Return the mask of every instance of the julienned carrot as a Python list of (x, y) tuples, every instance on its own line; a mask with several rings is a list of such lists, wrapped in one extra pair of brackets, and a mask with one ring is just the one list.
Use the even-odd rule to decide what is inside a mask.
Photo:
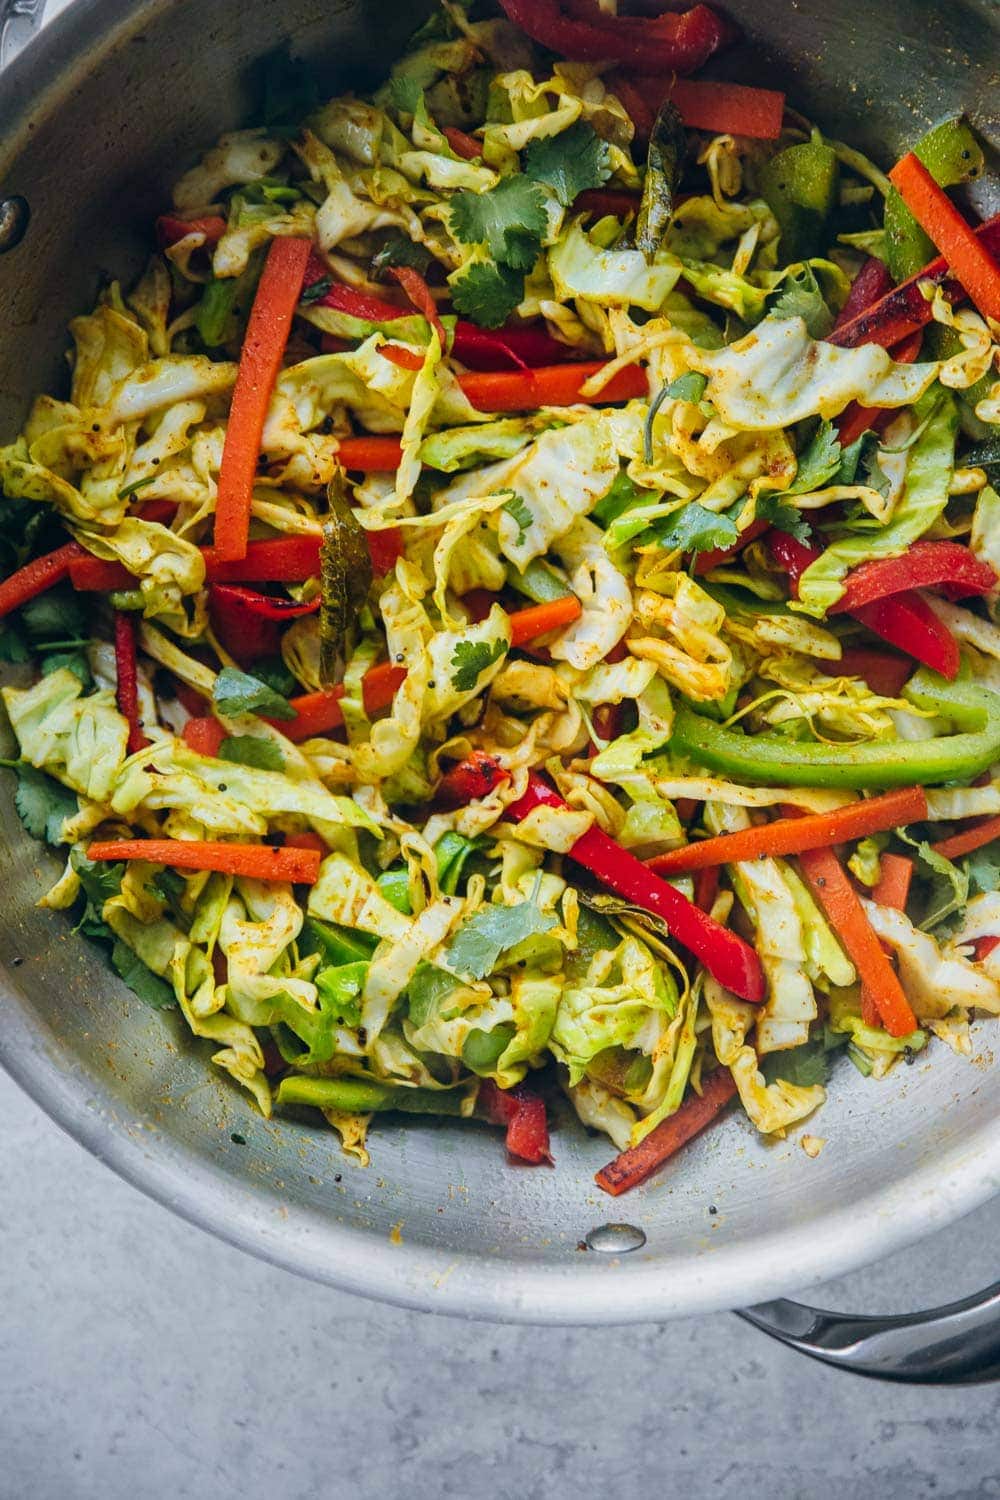
[(522, 371), (472, 372), (459, 377), (459, 384), (471, 404), (479, 410), (491, 412), (530, 410), (546, 406), (566, 406), (581, 402), (603, 406), (648, 395), (648, 384), (644, 369), (636, 365), (619, 370), (596, 396), (588, 397), (581, 394), (580, 387), (604, 367), (605, 361), (561, 364)]
[(917, 1029), (917, 1021), (896, 974), (864, 912), (854, 889), (832, 849), (815, 848), (798, 853), (800, 868), (815, 898), (823, 908), (839, 940), (856, 967), (863, 986), (869, 992), (885, 1029), (893, 1036), (905, 1036)]
[(855, 802), (829, 812), (785, 819), (708, 839), (660, 854), (646, 862), (659, 874), (688, 872), (710, 866), (749, 860), (764, 856), (782, 856), (832, 846), (927, 818), (927, 800), (922, 786), (901, 789)]
[(977, 308), (984, 315), (1000, 321), (1000, 266), (978, 238), (973, 227), (968, 223), (916, 155), (910, 152), (900, 160), (889, 175), (907, 207), (948, 263), (951, 270)]
[(90, 860), (113, 861), (139, 860), (179, 868), (213, 871), (267, 881), (278, 881), (299, 884), (314, 884), (318, 876), (320, 856), (316, 850), (273, 846), (266, 844), (247, 844), (211, 841), (194, 841), (159, 839), (134, 839), (90, 844), (87, 853)]
[(977, 822), (976, 824), (933, 844), (933, 850), (947, 859), (954, 860), (1000, 838), (1000, 816), (994, 816)]
[(77, 542), (70, 542), (50, 553), (32, 560), (0, 583), (0, 618), (28, 602), (33, 598), (64, 580), (69, 575), (72, 562), (87, 556), (85, 551)]
[(728, 1069), (720, 1066), (704, 1081), (701, 1095), (691, 1095), (674, 1114), (663, 1121), (637, 1146), (627, 1149), (595, 1175), (596, 1184), (611, 1195), (617, 1196), (636, 1186), (671, 1157), (717, 1117), (735, 1095), (736, 1086)]
[(215, 519), (214, 550), (219, 560), (238, 560), (246, 556), (253, 487), (267, 408), (277, 378), (310, 255), (311, 241), (297, 238), (274, 238), (252, 306), (240, 360), (227, 428), (219, 477)]
[(871, 898), (874, 903), (905, 913), (914, 867), (913, 860), (907, 857), (890, 853), (880, 855), (880, 878), (871, 891)]
[(571, 624), (582, 615), (582, 606), (576, 595), (570, 594), (553, 601), (527, 607), (510, 614), (512, 646), (518, 647), (551, 631)]
[[(344, 695), (343, 685), (299, 696), (289, 700), (297, 715), (294, 720), (275, 721), (276, 726), (291, 740), (298, 742), (339, 729), (344, 721), (340, 703)], [(521, 645), (579, 617), (581, 606), (576, 596), (570, 595), (547, 604), (529, 607), (511, 614), (512, 645)], [(390, 706), (397, 690), (406, 676), (405, 666), (383, 661), (365, 673), (362, 686), (365, 710), (370, 715)]]
[(402, 449), (399, 439), (389, 436), (362, 436), (342, 439), (338, 446), (337, 456), (344, 469), (365, 472), (395, 472), (402, 460)]

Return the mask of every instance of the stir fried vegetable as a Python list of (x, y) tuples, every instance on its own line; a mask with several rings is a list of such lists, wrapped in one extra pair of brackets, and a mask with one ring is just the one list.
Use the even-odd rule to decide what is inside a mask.
[(503, 1127), (509, 1156), (533, 1167), (553, 1160), (546, 1110), (555, 1092), (622, 1153), (596, 1177), (609, 1194), (635, 1187), (737, 1100), (754, 1130), (773, 1138), (800, 1126), (848, 1068), (880, 1080), (938, 1037), (971, 1054), (971, 1025), (1000, 1011), (1000, 218), (973, 224), (948, 192), (989, 169), (975, 130), (961, 119), (937, 124), (890, 173), (801, 119), (779, 91), (685, 77), (736, 36), (712, 7), (622, 16), (595, 0), (502, 0), (503, 17), (448, 4), (370, 96), (327, 98), (319, 78), (292, 104), (281, 75), (270, 78), (263, 125), (228, 134), (180, 178), (150, 237), (151, 260), (133, 289), (112, 283), (74, 323), (69, 390), (36, 399), (21, 434), (0, 450), (0, 637), (19, 815), (66, 862), (47, 896), (150, 1005), (172, 1006), (257, 1108), (325, 1118), (360, 1163), (370, 1125), (400, 1111)]

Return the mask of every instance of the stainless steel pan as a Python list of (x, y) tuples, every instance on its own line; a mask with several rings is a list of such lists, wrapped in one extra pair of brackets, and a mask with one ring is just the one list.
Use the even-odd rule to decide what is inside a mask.
[[(878, 1086), (843, 1068), (814, 1130), (828, 1139), (821, 1157), (811, 1161), (794, 1140), (767, 1146), (740, 1117), (727, 1120), (648, 1186), (615, 1205), (592, 1185), (609, 1148), (563, 1118), (555, 1135), (556, 1170), (508, 1167), (497, 1134), (479, 1126), (431, 1123), (378, 1125), (368, 1172), (345, 1162), (332, 1135), (280, 1119), (266, 1123), (214, 1075), (180, 1023), (142, 1007), (62, 920), (33, 906), (52, 876), (52, 860), (23, 834), (5, 786), (0, 802), (0, 841), (5, 877), (0, 944), (0, 1060), (57, 1122), (122, 1175), (193, 1221), (276, 1263), (349, 1290), (417, 1307), (497, 1319), (575, 1323), (649, 1320), (760, 1303), (884, 1255), (977, 1206), (1000, 1188), (1000, 1096), (989, 1064), (996, 1031), (980, 1026), (972, 1065), (942, 1048)], [(327, 64), (330, 92), (378, 72), (415, 22), (414, 6), (351, 0), (77, 0), (11, 66), (0, 83), (0, 194), (25, 198), (31, 222), (17, 206), (0, 213), (0, 319), (0, 434), (16, 432), (31, 394), (58, 378), (67, 318), (90, 304), (100, 272), (133, 273), (148, 245), (148, 224), (178, 168), (217, 134), (250, 114), (256, 60), (285, 38)], [(938, 116), (963, 109), (996, 144), (1000, 15), (991, 0), (930, 6), (919, 0), (751, 0), (730, 5), (756, 39), (718, 67), (749, 81), (777, 83), (827, 127), (887, 160)], [(781, 1302), (755, 1307), (746, 1316), (809, 1353), (889, 1378), (965, 1380), (1000, 1371), (998, 1289), (947, 1314), (861, 1324)], [(14, 0), (3, 40), (10, 45), (40, 8), (37, 0)]]

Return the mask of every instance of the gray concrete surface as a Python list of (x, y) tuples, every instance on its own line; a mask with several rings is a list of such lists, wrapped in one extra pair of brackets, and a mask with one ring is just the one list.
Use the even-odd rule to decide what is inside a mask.
[[(585, 1495), (807, 1500), (839, 1493), (861, 1500), (968, 1500), (1000, 1496), (1000, 1386), (948, 1391), (883, 1387), (831, 1372), (778, 1348), (728, 1314), (635, 1328), (554, 1330), (470, 1324), (380, 1306), (310, 1285), (232, 1250), (168, 1214), (94, 1162), (0, 1074), (0, 1500), (389, 1500), (401, 1493), (414, 1500), (475, 1496), (498, 1500), (552, 1500)], [(997, 1277), (1000, 1202), (905, 1254), (823, 1289), (820, 1301), (857, 1310), (904, 1309), (970, 1291)]]

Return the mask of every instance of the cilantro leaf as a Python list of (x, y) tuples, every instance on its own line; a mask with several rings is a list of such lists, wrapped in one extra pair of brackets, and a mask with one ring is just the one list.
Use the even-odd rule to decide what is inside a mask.
[(824, 298), (815, 274), (811, 266), (804, 264), (787, 275), (775, 299), (768, 308), (769, 316), (780, 318), (801, 317), (806, 324), (810, 337), (817, 340), (825, 338), (833, 326), (833, 316)]
[(152, 971), (138, 955), (122, 940), (115, 939), (111, 954), (111, 966), (138, 998), (153, 1008), (160, 1010), (173, 1008), (177, 1002), (172, 986)]
[(214, 706), (225, 716), (234, 717), (249, 713), (260, 713), (282, 720), (293, 719), (296, 713), (285, 697), (275, 691), (258, 678), (240, 670), (226, 667), (218, 674), (213, 693)]
[(227, 761), (269, 771), (282, 771), (284, 767), (284, 759), (280, 750), (272, 741), (254, 735), (239, 735), (228, 737), (222, 741), (218, 753), (218, 758)]
[(896, 836), (915, 850), (925, 877), (925, 894), (924, 907), (919, 925), (924, 931), (936, 928), (965, 906), (969, 896), (970, 876), (967, 868), (960, 867), (933, 849), (928, 842), (912, 838), (902, 829), (896, 829)]
[(663, 386), (649, 405), (644, 426), (644, 461), (650, 466), (653, 462), (653, 422), (661, 407), (667, 399), (696, 403), (701, 400), (707, 386), (707, 377), (698, 372), (689, 371)]
[(452, 668), (452, 686), (461, 693), (474, 690), (482, 673), (508, 651), (508, 645), (500, 639), (494, 642), (462, 640), (458, 642), (451, 660)]
[(106, 901), (119, 894), (125, 869), (122, 862), (91, 861), (80, 846), (75, 846), (70, 855), (70, 865), (79, 878), (84, 895), (99, 917)]
[(182, 898), (186, 890), (186, 880), (181, 873), (168, 867), (164, 867), (153, 875), (149, 882), (149, 888), (153, 895), (166, 904), (173, 906)]
[(93, 682), (89, 664), (85, 652), (79, 649), (60, 651), (52, 651), (46, 654), (41, 664), (41, 674), (45, 676), (63, 668), (72, 672), (80, 681), (84, 689), (89, 691)]
[(654, 497), (647, 491), (640, 491), (625, 470), (621, 469), (610, 487), (603, 497), (596, 502), (591, 511), (591, 519), (606, 528), (635, 505), (651, 501)]
[(44, 773), (25, 762), (3, 761), (4, 765), (16, 773), (15, 805), (27, 832), (33, 837), (53, 845), (62, 844), (62, 827), (66, 819), (76, 816), (80, 809), (76, 794)]
[(423, 86), (417, 74), (402, 72), (391, 78), (388, 85), (389, 103), (398, 113), (415, 116), (419, 110), (423, 95)]
[(534, 520), (533, 514), (521, 496), (514, 494), (501, 509), (510, 514), (519, 528), (519, 532), (516, 544), (519, 546), (523, 544), (528, 530), (531, 526)]
[(545, 934), (556, 925), (555, 915), (543, 913), (533, 901), (526, 901), (510, 907), (487, 905), (481, 907), (459, 927), (446, 952), (447, 959), (452, 969), (480, 980), (493, 970), (502, 954), (511, 950), (527, 939)]
[(785, 493), (794, 495), (806, 493), (823, 487), (840, 471), (843, 454), (837, 432), (830, 421), (823, 420), (808, 445), (799, 455), (795, 480)]
[(651, 525), (650, 531), (659, 545), (665, 549), (696, 552), (730, 547), (737, 542), (739, 534), (735, 524), (729, 516), (712, 512), (695, 501), (691, 501), (673, 514)]
[(855, 481), (862, 453), (866, 446), (870, 435), (865, 432), (853, 443), (842, 449), (840, 466), (836, 478), (836, 482), (841, 485), (852, 485)]
[(891, 481), (882, 468), (880, 462), (879, 442), (875, 439), (866, 444), (860, 458), (860, 482), (877, 491), (883, 498), (888, 497), (891, 489)]
[(297, 680), (289, 670), (280, 656), (262, 658), (254, 662), (254, 676), (277, 694), (287, 698), (294, 694), (299, 686)]
[(966, 868), (970, 883), (970, 892), (974, 894), (988, 893), (1000, 889), (1000, 839), (975, 851), (968, 857)]
[(31, 653), (22, 633), (17, 624), (9, 618), (0, 622), (0, 661), (16, 664), (24, 663), (30, 659)]
[(84, 610), (77, 595), (65, 588), (57, 587), (39, 595), (27, 602), (21, 610), (20, 618), (29, 641), (36, 645), (41, 642), (89, 639)]
[(586, 121), (579, 120), (566, 130), (554, 136), (537, 139), (529, 143), (524, 156), (524, 175), (534, 181), (551, 187), (562, 206), (569, 207), (580, 193), (587, 189), (598, 187), (610, 177), (609, 147)]
[(769, 522), (774, 527), (791, 535), (801, 542), (808, 542), (810, 537), (809, 526), (802, 512), (794, 505), (786, 502), (778, 492), (770, 492), (759, 495), (755, 508), (755, 519)]
[(472, 261), (449, 278), (453, 305), (457, 312), (486, 328), (500, 327), (518, 307), (524, 296), (524, 276), (504, 265), (496, 265), (486, 262)]
[(790, 1049), (769, 1054), (761, 1060), (761, 1070), (768, 1084), (781, 1080), (796, 1086), (807, 1087), (826, 1084), (829, 1074), (829, 1049), (820, 1035), (801, 1045)]
[(493, 258), (515, 270), (530, 271), (538, 256), (548, 223), (545, 201), (539, 187), (522, 174), (515, 174), (504, 178), (493, 188), (485, 192), (461, 191), (451, 199), (449, 216), (452, 233), (465, 244), (484, 245)]
[(404, 266), (411, 267), (422, 273), (426, 271), (433, 257), (425, 247), (397, 230), (392, 230), (385, 237), (381, 246), (372, 257), (370, 272), (372, 279), (379, 280), (385, 270), (391, 267)]

